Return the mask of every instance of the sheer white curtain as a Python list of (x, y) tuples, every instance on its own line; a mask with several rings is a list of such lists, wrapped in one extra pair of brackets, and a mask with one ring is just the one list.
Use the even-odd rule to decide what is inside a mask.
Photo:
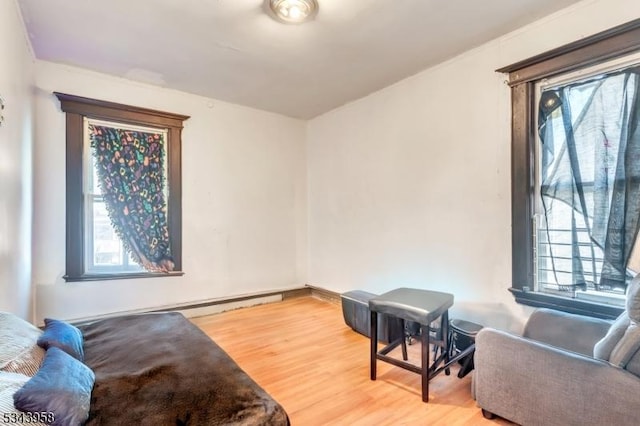
[(638, 101), (638, 68), (632, 68), (583, 81), (547, 89), (542, 93), (539, 106), (538, 127), (542, 150), (540, 187), (548, 244), (549, 266), (560, 288), (566, 290), (591, 287), (598, 289), (625, 288), (627, 279), (626, 269), (637, 234), (640, 215), (640, 134), (637, 129), (640, 116)]

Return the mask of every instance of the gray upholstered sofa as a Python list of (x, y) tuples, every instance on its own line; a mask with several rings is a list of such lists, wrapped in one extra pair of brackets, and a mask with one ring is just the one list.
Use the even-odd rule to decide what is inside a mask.
[(640, 275), (634, 278), (627, 291), (626, 311), (614, 322), (602, 320), (545, 309), (536, 310), (529, 319), (522, 337), (489, 328), (481, 329), (476, 338), (475, 367), (473, 382), (474, 397), (487, 418), (497, 415), (522, 425), (566, 426), (607, 425), (623, 426), (640, 424)]

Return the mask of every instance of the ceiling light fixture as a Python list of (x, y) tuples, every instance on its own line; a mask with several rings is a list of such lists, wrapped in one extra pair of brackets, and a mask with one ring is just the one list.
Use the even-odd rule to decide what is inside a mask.
[(314, 18), (318, 11), (318, 4), (316, 0), (266, 0), (265, 3), (266, 8), (270, 15), (279, 22), (296, 24), (308, 21)]

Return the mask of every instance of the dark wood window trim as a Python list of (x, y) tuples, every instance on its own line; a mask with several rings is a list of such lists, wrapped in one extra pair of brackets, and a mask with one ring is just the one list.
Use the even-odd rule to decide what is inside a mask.
[[(183, 275), (182, 269), (181, 168), (181, 134), (184, 122), (189, 116), (176, 114), (55, 92), (55, 96), (59, 99), (62, 111), (66, 113), (66, 273), (63, 278), (67, 281), (85, 281)], [(83, 117), (113, 121), (134, 125), (164, 128), (168, 129), (168, 181), (170, 193), (168, 211), (170, 240), (175, 266), (175, 271), (167, 274), (146, 272), (138, 273), (103, 274), (86, 274), (84, 262), (84, 206), (82, 197), (83, 167)]]
[(533, 233), (532, 220), (533, 216), (535, 124), (534, 85), (536, 81), (604, 62), (640, 50), (640, 18), (630, 22), (508, 66), (498, 69), (497, 72), (508, 73), (508, 83), (511, 88), (512, 110), (511, 181), (512, 207), (512, 286), (510, 290), (518, 303), (538, 307), (548, 307), (568, 312), (583, 314), (604, 318), (615, 318), (622, 312), (622, 308), (555, 296), (534, 291), (533, 275)]

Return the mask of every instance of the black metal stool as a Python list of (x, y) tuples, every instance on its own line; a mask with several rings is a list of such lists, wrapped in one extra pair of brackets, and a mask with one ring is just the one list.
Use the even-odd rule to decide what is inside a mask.
[[(370, 352), (371, 372), (371, 380), (376, 380), (377, 367), (376, 363), (378, 359), (421, 375), (422, 379), (422, 400), (427, 403), (429, 398), (428, 389), (429, 381), (446, 368), (437, 368), (444, 361), (448, 371), (450, 350), (448, 341), (449, 331), (448, 309), (453, 305), (453, 294), (426, 290), (409, 288), (399, 288), (375, 297), (369, 300), (369, 306), (371, 313), (370, 330), (371, 342)], [(377, 317), (378, 313), (386, 314), (400, 319), (404, 329), (404, 321), (413, 321), (421, 325), (422, 330), (421, 337), (421, 367), (417, 366), (408, 362), (406, 343), (404, 336), (397, 339), (378, 351), (377, 326)], [(429, 364), (430, 324), (440, 318), (440, 332), (441, 340), (431, 342), (444, 348), (439, 355), (434, 356), (433, 364)], [(401, 344), (403, 361), (392, 357), (386, 354)]]

